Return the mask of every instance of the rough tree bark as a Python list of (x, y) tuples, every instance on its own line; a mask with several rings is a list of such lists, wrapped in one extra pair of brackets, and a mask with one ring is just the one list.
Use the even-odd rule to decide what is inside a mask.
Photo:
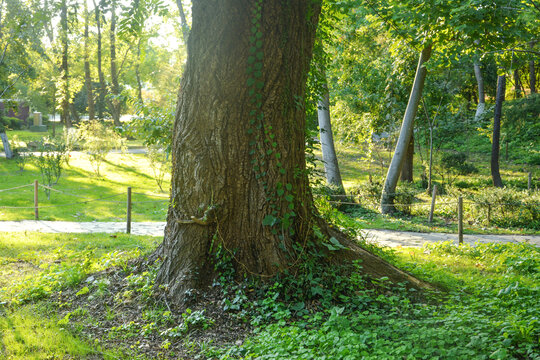
[(401, 171), (401, 175), (400, 177), (401, 181), (414, 182), (413, 175), (413, 171), (414, 149), (414, 134), (412, 134), (408, 145), (406, 151), (404, 158), (403, 165)]
[(491, 172), (493, 184), (496, 187), (503, 187), (503, 183), (500, 175), (499, 166), (500, 140), (500, 129), (502, 113), (502, 106), (505, 99), (506, 83), (506, 79), (505, 75), (500, 75), (502, 76), (498, 76), (497, 86), (496, 101), (494, 112), (494, 120), (492, 140), (491, 163)]
[(485, 110), (485, 101), (484, 82), (480, 65), (479, 63), (475, 62), (474, 65), (474, 71), (477, 82), (478, 90), (478, 103), (474, 119), (476, 121), (475, 122), (479, 120), (483, 114)]
[[(320, 4), (310, 0), (283, 1), (223, 0), (202, 0), (193, 2), (193, 20), (188, 42), (188, 57), (181, 84), (173, 133), (171, 198), (164, 241), (156, 253), (164, 260), (156, 278), (157, 285), (164, 285), (168, 298), (177, 303), (182, 302), (190, 289), (204, 290), (213, 278), (212, 250), (219, 245), (231, 255), (238, 273), (263, 277), (273, 275), (296, 261), (312, 232), (313, 225), (319, 220), (315, 217), (305, 164), (305, 112), (297, 100), (303, 98)], [(357, 252), (365, 255), (363, 265), (373, 273), (396, 281), (416, 280), (363, 250)]]
[(414, 121), (421, 98), (425, 80), (428, 71), (424, 65), (430, 58), (432, 50), (431, 44), (429, 44), (421, 52), (415, 77), (402, 125), (399, 137), (396, 146), (387, 174), (383, 188), (381, 199), (381, 213), (388, 214), (395, 211), (394, 203), (395, 191), (399, 177), (404, 161), (406, 151), (413, 133)]
[(121, 126), (120, 119), (121, 106), (121, 102), (119, 98), (120, 94), (120, 88), (118, 78), (118, 72), (116, 58), (116, 7), (117, 5), (115, 0), (111, 1), (111, 8), (110, 31), (109, 37), (110, 39), (110, 65), (111, 77), (111, 98), (109, 102), (109, 110), (111, 114), (115, 126)]
[(65, 0), (62, 0), (61, 5), (60, 23), (61, 29), (62, 57), (61, 61), (62, 81), (62, 97), (61, 108), (62, 106), (61, 120), (67, 128), (71, 127), (70, 108), (69, 109), (70, 101), (69, 79), (68, 58), (68, 51), (69, 47), (68, 38), (68, 29), (67, 8), (67, 4)]
[(328, 184), (337, 187), (344, 194), (344, 189), (335, 149), (331, 124), (328, 85), (324, 84), (324, 93), (318, 103), (318, 120), (320, 132), (320, 140), (326, 179)]
[(95, 112), (93, 94), (92, 81), (90, 68), (89, 53), (89, 19), (90, 15), (88, 11), (88, 6), (86, 0), (84, 3), (85, 29), (84, 27), (84, 61), (85, 81), (85, 85), (87, 93), (88, 112), (89, 120), (93, 120), (95, 116)]
[(102, 30), (101, 21), (102, 17), (100, 5), (96, 4), (96, 0), (93, 0), (97, 32), (97, 66), (99, 82), (99, 91), (97, 105), (97, 111), (99, 119), (103, 119), (104, 114), (105, 104), (106, 88), (104, 75), (102, 67), (102, 35), (101, 28)]

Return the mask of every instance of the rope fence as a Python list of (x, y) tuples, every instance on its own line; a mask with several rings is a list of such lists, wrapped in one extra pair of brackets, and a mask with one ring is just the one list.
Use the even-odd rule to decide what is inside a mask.
[[(10, 188), (0, 189), (0, 192), (8, 192), (28, 187), (33, 187), (34, 199), (34, 206), (4, 206), (0, 205), (0, 209), (34, 209), (34, 216), (35, 220), (39, 220), (39, 209), (46, 209), (72, 206), (97, 202), (111, 203), (116, 204), (125, 203), (127, 208), (126, 213), (126, 232), (131, 233), (131, 212), (133, 204), (154, 203), (168, 203), (170, 198), (166, 195), (152, 193), (132, 192), (130, 187), (127, 188), (127, 192), (123, 192), (96, 198), (92, 198), (61, 190), (38, 183), (36, 179), (33, 183)], [(80, 201), (58, 204), (40, 205), (38, 199), (38, 189), (40, 188), (49, 192), (53, 192), (83, 200)], [(156, 197), (162, 200), (149, 200), (133, 201), (131, 195), (131, 194), (149, 197)], [(109, 200), (120, 196), (126, 196), (126, 200)]]
[[(34, 202), (33, 206), (0, 206), (0, 209), (34, 209), (35, 215), (35, 219), (39, 220), (39, 209), (45, 209), (71, 206), (96, 202), (101, 202), (117, 204), (126, 203), (126, 232), (130, 234), (131, 228), (131, 212), (133, 204), (164, 203), (169, 202), (169, 196), (163, 194), (159, 194), (144, 192), (132, 192), (131, 186), (127, 188), (127, 192), (118, 193), (103, 197), (93, 198), (76, 194), (71, 192), (55, 189), (52, 187), (41, 184), (40, 185), (36, 179), (33, 184), (28, 184), (10, 188), (0, 189), (0, 193), (13, 191), (33, 186)], [(530, 211), (537, 211), (531, 208), (540, 207), (540, 202), (491, 203), (487, 202), (469, 200), (465, 200), (460, 195), (456, 201), (447, 201), (436, 205), (440, 207), (447, 206), (456, 206), (458, 215), (458, 227), (461, 233), (460, 240), (462, 237), (463, 205), (478, 205), (487, 209), (487, 220), (488, 224), (491, 222), (492, 208), (507, 206), (517, 208), (525, 208)], [(321, 198), (327, 198), (329, 203), (335, 205), (365, 206), (359, 202), (354, 202), (355, 197), (359, 199), (369, 197), (374, 197), (379, 198), (380, 196), (375, 194), (355, 195), (348, 195), (344, 194), (334, 195), (314, 194), (314, 197)], [(39, 205), (38, 196), (38, 188), (84, 200), (80, 201), (60, 204)], [(410, 203), (404, 203), (382, 204), (384, 206), (392, 206), (408, 208), (409, 210), (413, 207), (431, 206), (428, 223), (432, 222), (435, 209), (436, 197), (436, 189), (434, 189), (431, 201), (414, 201)], [(132, 201), (132, 195), (158, 198), (162, 200), (150, 200)], [(126, 195), (126, 200), (109, 200), (123, 195)], [(388, 194), (392, 196), (405, 195), (412, 195), (403, 193)], [(334, 200), (340, 198), (346, 199), (344, 201)], [(381, 206), (381, 204), (370, 204), (373, 206)]]

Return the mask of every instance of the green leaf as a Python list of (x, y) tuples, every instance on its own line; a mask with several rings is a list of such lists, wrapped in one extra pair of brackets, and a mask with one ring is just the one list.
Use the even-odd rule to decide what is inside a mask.
[(278, 219), (275, 216), (271, 215), (266, 215), (262, 222), (262, 225), (265, 226), (274, 226), (276, 223)]

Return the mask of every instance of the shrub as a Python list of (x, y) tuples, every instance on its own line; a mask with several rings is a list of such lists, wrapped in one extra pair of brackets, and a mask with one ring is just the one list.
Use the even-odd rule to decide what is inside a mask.
[(153, 172), (155, 180), (160, 190), (163, 192), (163, 182), (166, 174), (170, 174), (171, 170), (171, 162), (168, 155), (165, 150), (156, 145), (148, 145), (147, 148), (147, 155), (150, 162), (150, 166)]
[(80, 123), (78, 135), (82, 143), (82, 148), (89, 158), (96, 175), (100, 177), (100, 167), (109, 152), (114, 149), (124, 148), (124, 139), (121, 138), (119, 134), (102, 122), (95, 120)]
[[(35, 157), (34, 161), (36, 166), (39, 168), (42, 178), (42, 182), (49, 188), (58, 183), (62, 173), (62, 165), (65, 161), (67, 154), (65, 145), (59, 142), (45, 138), (39, 144), (39, 155)], [(48, 199), (50, 199), (50, 189), (46, 188), (44, 189)]]

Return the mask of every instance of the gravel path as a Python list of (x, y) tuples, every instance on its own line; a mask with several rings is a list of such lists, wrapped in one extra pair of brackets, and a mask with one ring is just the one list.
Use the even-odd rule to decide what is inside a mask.
[[(56, 221), (43, 221), (25, 220), (23, 221), (0, 221), (0, 232), (15, 232), (30, 231), (52, 233), (108, 233), (125, 232), (126, 228), (126, 222), (78, 222)], [(375, 242), (381, 245), (393, 247), (402, 246), (420, 247), (426, 242), (453, 241), (457, 242), (457, 234), (432, 233), (402, 232), (387, 230), (368, 229), (363, 231), (368, 240)], [(540, 235), (466, 235), (464, 237), (464, 242), (471, 244), (477, 241), (482, 243), (493, 242), (528, 242), (540, 247)], [(132, 234), (136, 235), (159, 236), (163, 236), (165, 222), (134, 222), (132, 225)]]

